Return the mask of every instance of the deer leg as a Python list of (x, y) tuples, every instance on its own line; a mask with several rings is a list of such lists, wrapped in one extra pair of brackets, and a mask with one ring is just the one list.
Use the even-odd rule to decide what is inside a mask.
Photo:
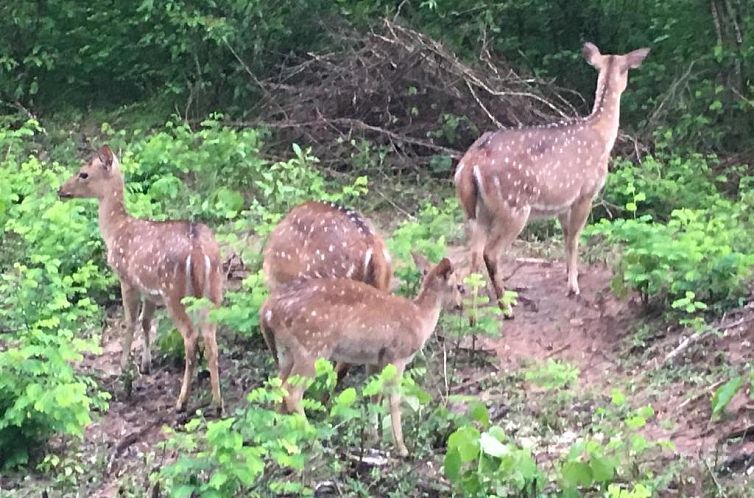
[(478, 272), (481, 264), (483, 250), (486, 242), (487, 235), (480, 225), (479, 220), (469, 220), (470, 244), (469, 243), (470, 253), (470, 258), (469, 273), (473, 273)]
[(151, 340), (150, 336), (153, 317), (156, 307), (154, 303), (146, 299), (143, 301), (140, 319), (141, 326), (144, 337), (144, 346), (142, 352), (141, 367), (141, 371), (144, 375), (150, 373), (151, 365)]
[(220, 390), (219, 365), (219, 357), (218, 348), (216, 340), (216, 332), (217, 326), (209, 321), (205, 310), (202, 314), (202, 325), (201, 323), (202, 336), (209, 369), (212, 394), (212, 404), (216, 411), (218, 416), (222, 415), (223, 409), (223, 402)]
[(390, 406), (391, 424), (393, 437), (398, 454), (403, 457), (408, 456), (409, 452), (405, 445), (403, 438), (401, 418), (400, 403), (401, 398), (400, 391), (400, 383), (403, 372), (405, 368), (405, 362), (397, 360), (394, 364), (397, 370), (397, 375), (391, 383), (392, 391), (389, 398)]
[[(288, 413), (298, 413), (305, 416), (305, 412), (301, 403), (306, 386), (306, 379), (312, 379), (315, 375), (314, 359), (302, 358), (298, 359), (294, 359), (290, 374), (282, 386), (288, 393), (284, 401)], [(296, 377), (293, 383), (289, 382), (290, 377)]]
[(167, 308), (171, 318), (181, 334), (184, 342), (185, 364), (184, 374), (181, 387), (180, 393), (176, 403), (176, 411), (181, 412), (186, 410), (187, 400), (190, 393), (193, 376), (196, 364), (196, 351), (198, 336), (183, 305), (179, 299), (170, 300), (167, 304)]
[(518, 236), (523, 229), (528, 219), (529, 213), (529, 209), (509, 209), (499, 215), (495, 222), (492, 237), (488, 239), (484, 249), (484, 259), (486, 267), (496, 295), (497, 302), (501, 309), (507, 311), (500, 301), (504, 294), (504, 290), (499, 273), (499, 265), (502, 253), (507, 249)]
[(567, 274), (569, 273), (569, 265), (570, 263), (567, 250), (567, 246), (569, 238), (569, 227), (570, 209), (564, 213), (558, 215), (558, 218), (563, 234), (564, 245), (566, 246), (566, 253), (565, 258)]
[(591, 209), (591, 199), (587, 197), (578, 200), (571, 208), (568, 218), (568, 227), (566, 241), (566, 251), (568, 278), (568, 295), (580, 295), (580, 290), (578, 284), (578, 247), (580, 235), (585, 225)]
[(124, 370), (129, 366), (131, 355), (131, 349), (135, 324), (134, 319), (137, 315), (140, 297), (138, 291), (133, 287), (121, 281), (121, 290), (124, 310), (125, 322), (125, 331), (121, 341), (122, 348), (121, 365), (121, 369)]
[[(379, 441), (379, 432), (380, 424), (379, 415), (376, 411), (372, 413), (372, 418), (369, 422), (366, 430), (367, 438), (371, 441)], [(367, 378), (380, 373), (381, 369), (378, 365), (368, 364), (366, 367)], [(382, 397), (380, 393), (370, 396), (370, 403), (377, 405), (382, 402)]]

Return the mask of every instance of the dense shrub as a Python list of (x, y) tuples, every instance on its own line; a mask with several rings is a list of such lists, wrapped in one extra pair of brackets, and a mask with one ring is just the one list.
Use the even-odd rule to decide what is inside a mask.
[[(615, 282), (617, 290), (637, 290), (644, 302), (668, 307), (679, 300), (691, 299), (714, 307), (718, 311), (741, 304), (747, 293), (747, 286), (754, 264), (754, 238), (752, 234), (752, 177), (714, 174), (715, 159), (706, 159), (699, 155), (647, 158), (639, 166), (624, 161), (610, 177), (605, 197), (620, 208), (620, 218), (612, 219), (602, 218), (598, 224), (587, 227), (586, 233), (603, 235), (607, 246), (622, 247), (616, 269)], [(724, 190), (732, 190), (734, 195), (726, 194)]]
[(104, 293), (111, 279), (102, 274), (97, 262), (101, 260), (101, 241), (92, 237), (95, 227), (93, 220), (83, 214), (83, 206), (58, 202), (53, 191), (65, 171), (59, 164), (45, 165), (36, 158), (23, 156), (22, 138), (33, 136), (37, 125), (31, 123), (15, 131), (5, 130), (0, 133), (0, 143), (7, 152), (0, 163), (0, 175), (3, 179), (3, 188), (0, 194), (0, 372), (0, 466), (13, 466), (26, 463), (34, 446), (54, 433), (82, 436), (84, 427), (90, 422), (90, 410), (95, 407), (105, 408), (107, 397), (99, 391), (91, 379), (76, 372), (72, 364), (81, 360), (83, 352), (96, 350), (90, 339), (91, 330), (100, 320), (100, 310), (91, 297)]

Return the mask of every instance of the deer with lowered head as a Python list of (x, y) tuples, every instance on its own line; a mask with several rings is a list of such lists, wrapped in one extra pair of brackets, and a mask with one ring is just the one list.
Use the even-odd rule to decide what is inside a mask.
[(392, 274), (391, 259), (383, 240), (368, 221), (358, 212), (333, 203), (309, 201), (294, 208), (280, 221), (268, 238), (264, 252), (263, 270), (267, 284), (271, 290), (296, 278), (320, 278), (327, 277), (348, 278), (366, 283), (384, 291), (388, 291)]
[(608, 170), (608, 161), (619, 130), (620, 98), (627, 86), (629, 70), (638, 68), (650, 51), (646, 47), (621, 55), (602, 54), (595, 45), (587, 42), (583, 47), (583, 56), (598, 72), (595, 99), (591, 115), (542, 126), (500, 130), (483, 134), (468, 150), (459, 162), (454, 177), (456, 191), (468, 223), (471, 272), (476, 271), (483, 259), (497, 299), (504, 294), (498, 267), (501, 255), (517, 237), (530, 218), (558, 218), (564, 234), (567, 272), (567, 290), (569, 295), (578, 295), (578, 247), (579, 237), (589, 215), (593, 199), (604, 186)]
[(213, 405), (218, 413), (222, 412), (215, 325), (208, 321), (206, 310), (200, 313), (198, 323), (193, 323), (182, 301), (183, 297), (208, 298), (216, 307), (222, 302), (222, 280), (220, 251), (211, 231), (206, 225), (185, 221), (154, 221), (138, 219), (129, 215), (124, 205), (124, 179), (119, 167), (119, 161), (109, 146), (104, 145), (69, 179), (59, 188), (59, 198), (96, 198), (99, 203), (99, 227), (107, 248), (107, 262), (116, 273), (120, 281), (126, 325), (122, 341), (121, 368), (126, 368), (130, 362), (131, 349), (137, 314), (141, 302), (141, 314), (138, 321), (144, 335), (144, 344), (141, 361), (141, 372), (149, 373), (151, 360), (151, 323), (157, 305), (164, 304), (170, 317), (183, 337), (185, 353), (185, 369), (179, 396), (176, 403), (176, 410), (185, 411), (196, 364), (197, 328), (201, 331), (209, 366)]
[[(268, 288), (273, 291), (278, 287), (296, 279), (329, 278), (347, 278), (363, 282), (388, 293), (392, 276), (391, 259), (383, 240), (369, 222), (358, 212), (334, 203), (310, 201), (293, 208), (278, 224), (268, 238), (264, 251), (263, 270)], [(347, 363), (337, 363), (338, 382), (344, 377), (349, 367)]]
[[(388, 364), (393, 364), (397, 370), (397, 375), (393, 382), (397, 385), (406, 366), (423, 346), (435, 329), (442, 307), (450, 304), (460, 306), (461, 298), (451, 262), (446, 258), (426, 271), (419, 294), (412, 300), (390, 294), (361, 282), (345, 278), (298, 279), (278, 288), (268, 298), (260, 310), (260, 319), (262, 334), (279, 367), (279, 374), (288, 393), (284, 401), (286, 411), (305, 414), (301, 403), (305, 386), (300, 383), (288, 383), (292, 375), (311, 379), (315, 373), (315, 361), (320, 358), (353, 364), (366, 364), (370, 373), (378, 372)], [(401, 456), (409, 455), (402, 434), (400, 406), (400, 394), (394, 389), (389, 399), (392, 433), (396, 447)]]

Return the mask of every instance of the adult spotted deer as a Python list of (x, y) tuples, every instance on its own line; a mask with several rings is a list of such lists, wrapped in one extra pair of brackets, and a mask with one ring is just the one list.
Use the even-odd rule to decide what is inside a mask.
[(618, 133), (620, 98), (627, 85), (628, 71), (639, 67), (650, 51), (646, 47), (623, 55), (603, 55), (595, 45), (587, 42), (583, 47), (583, 57), (599, 71), (593, 111), (588, 116), (542, 126), (486, 132), (472, 145), (459, 162), (454, 177), (457, 194), (468, 221), (471, 271), (477, 271), (482, 257), (498, 300), (504, 294), (498, 267), (501, 254), (515, 240), (531, 217), (558, 217), (564, 234), (567, 272), (567, 289), (569, 294), (578, 295), (578, 240), (591, 209), (591, 202), (605, 184), (609, 157)]
[(275, 228), (268, 239), (264, 252), (263, 271), (269, 288), (273, 289), (296, 278), (316, 278), (329, 277), (348, 278), (364, 282), (384, 291), (388, 291), (392, 274), (391, 259), (382, 239), (367, 220), (357, 212), (333, 203), (310, 201), (293, 208)]
[[(378, 371), (388, 364), (394, 364), (398, 374), (393, 382), (399, 383), (402, 372), (434, 331), (443, 305), (452, 303), (458, 306), (461, 299), (452, 266), (447, 258), (426, 272), (419, 295), (412, 301), (375, 288), (364, 283), (349, 279), (299, 279), (279, 288), (270, 295), (260, 311), (261, 329), (267, 345), (278, 362), (280, 376), (288, 393), (284, 403), (288, 411), (304, 414), (301, 402), (305, 386), (300, 383), (291, 384), (287, 381), (292, 376), (313, 377), (315, 361), (320, 358), (355, 364), (367, 364), (370, 372)], [(390, 396), (390, 408), (392, 432), (398, 452), (404, 456), (408, 454), (402, 435), (399, 393), (395, 389)]]
[(151, 221), (134, 218), (127, 213), (124, 203), (124, 181), (117, 158), (108, 146), (104, 145), (69, 179), (60, 188), (58, 193), (61, 198), (96, 198), (99, 202), (99, 227), (107, 248), (107, 262), (117, 274), (120, 282), (127, 330), (122, 338), (121, 368), (126, 368), (129, 363), (136, 316), (141, 302), (141, 315), (139, 321), (145, 338), (140, 367), (144, 373), (149, 371), (151, 360), (150, 335), (152, 319), (157, 305), (164, 304), (175, 325), (183, 337), (185, 352), (185, 369), (180, 392), (176, 405), (178, 411), (185, 411), (196, 364), (197, 328), (201, 330), (209, 366), (213, 403), (218, 412), (222, 412), (215, 325), (207, 320), (206, 311), (199, 314), (199, 323), (193, 324), (182, 301), (183, 297), (208, 298), (215, 306), (222, 302), (222, 277), (219, 247), (208, 227), (202, 224), (184, 221)]
[[(268, 239), (264, 252), (263, 270), (268, 287), (272, 290), (297, 278), (347, 278), (363, 282), (383, 291), (388, 292), (392, 275), (391, 258), (382, 239), (371, 225), (360, 213), (333, 203), (310, 201), (293, 208), (275, 228)], [(349, 365), (340, 362), (336, 367), (339, 381), (346, 374)]]

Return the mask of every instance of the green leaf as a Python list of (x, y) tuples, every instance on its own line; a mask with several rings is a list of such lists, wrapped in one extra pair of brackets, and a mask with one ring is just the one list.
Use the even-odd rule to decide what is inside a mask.
[(476, 401), (472, 403), (469, 409), (469, 416), (474, 420), (480, 423), (483, 427), (487, 427), (489, 424), (489, 413), (484, 403)]
[(743, 383), (743, 378), (740, 376), (736, 376), (731, 379), (718, 389), (717, 389), (712, 398), (712, 418), (718, 416), (721, 412), (725, 410), (737, 392), (741, 387)]
[(615, 472), (615, 468), (612, 462), (608, 461), (608, 459), (603, 457), (598, 457), (596, 458), (592, 458), (590, 462), (593, 479), (597, 482), (607, 482), (613, 479)]
[(462, 463), (459, 451), (455, 448), (449, 448), (445, 455), (444, 462), (444, 472), (447, 477), (452, 481), (457, 481), (460, 476), (460, 472)]
[(356, 400), (357, 393), (355, 389), (350, 387), (341, 392), (336, 399), (336, 403), (339, 405), (348, 406), (352, 406)]
[(616, 406), (623, 406), (625, 403), (625, 396), (621, 391), (617, 389), (613, 389), (611, 393), (611, 403)]
[(462, 462), (469, 462), (475, 460), (479, 454), (479, 441), (480, 435), (478, 430), (472, 426), (463, 426), (454, 432), (448, 439), (448, 446), (449, 450), (452, 448), (456, 450)]
[(567, 487), (588, 486), (593, 483), (591, 467), (586, 463), (573, 460), (569, 460), (562, 465), (561, 474)]
[(190, 498), (196, 489), (195, 486), (187, 485), (180, 485), (171, 490), (171, 498)]
[(481, 434), (480, 441), (480, 447), (485, 454), (495, 457), (500, 458), (510, 453), (510, 448), (503, 444), (493, 436), (486, 432)]
[(228, 478), (227, 474), (221, 471), (216, 471), (210, 479), (209, 484), (212, 488), (219, 489), (227, 482)]

